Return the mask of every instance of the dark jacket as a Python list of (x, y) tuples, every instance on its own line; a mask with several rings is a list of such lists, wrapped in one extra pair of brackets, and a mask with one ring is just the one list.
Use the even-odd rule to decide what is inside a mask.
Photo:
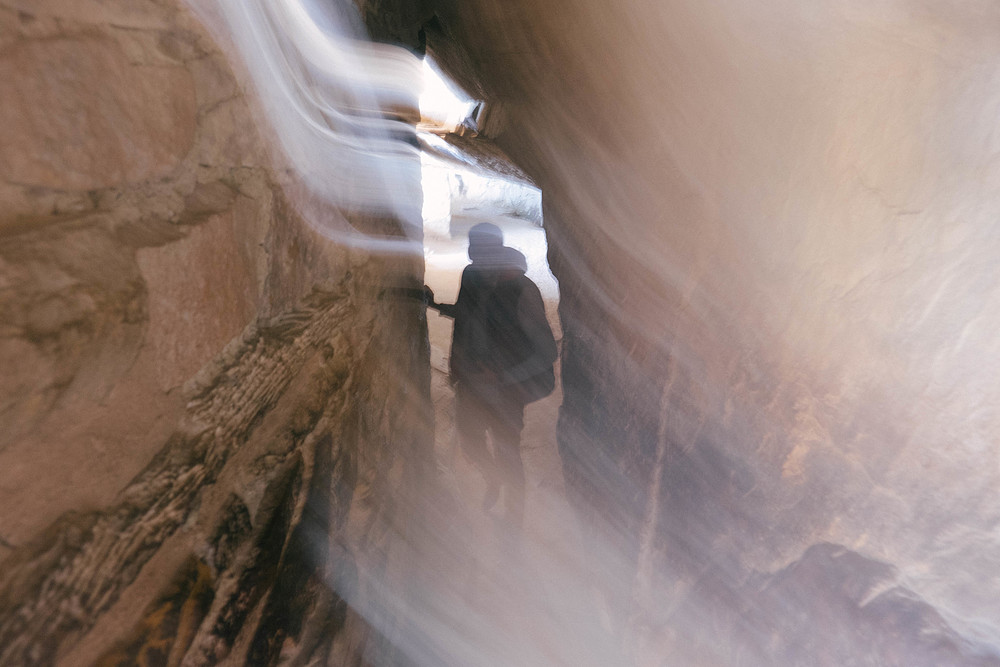
[(491, 348), (491, 366), (501, 385), (521, 383), (551, 368), (558, 354), (554, 337), (546, 317), (544, 303), (538, 287), (528, 278), (521, 273), (498, 282), (488, 297), (485, 310)]
[(496, 270), (483, 268), (473, 263), (464, 269), (458, 297), (454, 305), (438, 304), (439, 313), (455, 319), (449, 364), (450, 378), (453, 383), (464, 382), (475, 382), (487, 374), (491, 369), (486, 363), (490, 356), (491, 345), (486, 327), (488, 326), (485, 308), (497, 276)]
[(452, 382), (474, 385), (488, 383), (502, 386), (520, 383), (551, 368), (558, 355), (556, 344), (545, 314), (544, 304), (538, 287), (522, 273), (507, 270), (503, 275), (496, 269), (482, 269), (473, 264), (464, 269), (458, 299), (454, 305), (439, 304), (439, 312), (455, 319), (450, 365)]

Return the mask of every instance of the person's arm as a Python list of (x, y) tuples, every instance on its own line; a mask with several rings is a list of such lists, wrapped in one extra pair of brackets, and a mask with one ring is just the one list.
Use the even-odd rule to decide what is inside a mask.
[(423, 300), (427, 307), (440, 311), (442, 306), (447, 304), (437, 304), (434, 299), (434, 294), (432, 290), (429, 286), (425, 285), (423, 287)]
[(448, 304), (430, 303), (429, 306), (437, 310), (440, 314), (448, 317), (455, 318), (459, 308), (458, 304)]
[(438, 303), (434, 301), (434, 295), (431, 289), (425, 285), (424, 288), (425, 298), (429, 307), (437, 310), (440, 314), (448, 317), (455, 318), (463, 306), (464, 298), (466, 291), (466, 285), (468, 274), (468, 266), (462, 274), (460, 291), (455, 304), (448, 304)]

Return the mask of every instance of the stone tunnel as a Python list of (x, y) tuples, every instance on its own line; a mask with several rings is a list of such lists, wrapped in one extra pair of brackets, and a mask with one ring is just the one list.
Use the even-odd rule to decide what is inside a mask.
[[(692, 1), (496, 0), (0, 0), (0, 665), (206, 665), (637, 666), (1000, 665), (1000, 6), (985, 0)], [(522, 446), (528, 484), (525, 526), (515, 529), (481, 504), (483, 485), (454, 443), (454, 406), (441, 361), (447, 354), (447, 323), (427, 309), (423, 284), (458, 286), (425, 257), (434, 235), (422, 226), (421, 156), (433, 154), (540, 190), (541, 211), (510, 223), (543, 238), (558, 297), (547, 300), (560, 351), (554, 395), (529, 406)], [(475, 105), (470, 114), (430, 133), (417, 103), (423, 59), (432, 61)], [(458, 231), (444, 241), (465, 252)]]

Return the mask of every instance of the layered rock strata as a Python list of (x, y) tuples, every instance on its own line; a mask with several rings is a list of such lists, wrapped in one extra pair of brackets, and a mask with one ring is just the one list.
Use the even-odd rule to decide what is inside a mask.
[(386, 486), (409, 484), (429, 444), (427, 339), (421, 304), (404, 290), (422, 285), (420, 250), (388, 258), (360, 249), (346, 250), (314, 226), (316, 221), (410, 243), (395, 219), (337, 209), (309, 199), (256, 124), (253, 104), (217, 45), (177, 2), (0, 2), (0, 366), (0, 506), (0, 664), (268, 664), (362, 654), (388, 660), (391, 648), (344, 599), (363, 605), (366, 588), (356, 565), (362, 551), (389, 568)]

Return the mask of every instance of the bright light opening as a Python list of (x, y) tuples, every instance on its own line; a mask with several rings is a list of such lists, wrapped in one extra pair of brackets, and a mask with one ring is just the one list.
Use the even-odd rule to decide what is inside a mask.
[[(419, 99), (422, 121), (419, 129), (422, 142), (439, 155), (424, 150), (421, 155), (423, 202), (422, 212), (428, 280), (441, 291), (441, 296), (451, 298), (457, 295), (458, 278), (467, 262), (467, 233), (469, 228), (480, 222), (490, 222), (499, 226), (504, 232), (506, 244), (523, 252), (528, 260), (528, 274), (539, 286), (547, 299), (558, 299), (558, 286), (548, 269), (546, 239), (542, 228), (541, 191), (527, 183), (494, 174), (478, 167), (445, 141), (440, 135), (452, 132), (468, 118), (478, 103), (447, 78), (428, 56), (423, 61), (423, 91)], [(452, 159), (445, 159), (441, 155), (450, 155)]]
[(445, 132), (453, 132), (471, 113), (476, 103), (457, 86), (449, 82), (429, 57), (423, 57), (423, 91), (418, 99), (422, 125)]

